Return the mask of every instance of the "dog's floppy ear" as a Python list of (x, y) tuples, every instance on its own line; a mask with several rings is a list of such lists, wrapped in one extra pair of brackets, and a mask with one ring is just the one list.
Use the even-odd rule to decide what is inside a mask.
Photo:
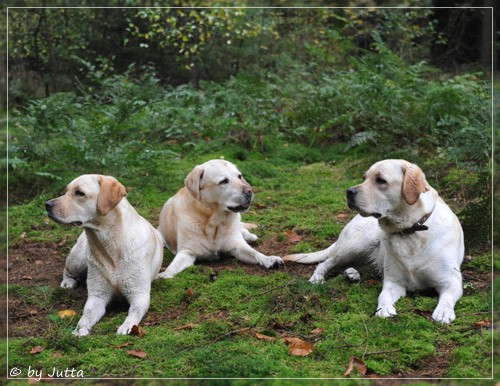
[(430, 188), (425, 178), (423, 171), (416, 165), (406, 162), (402, 167), (404, 175), (403, 185), (402, 192), (403, 197), (408, 205), (414, 205), (417, 201), (421, 193), (427, 192)]
[(105, 216), (114, 208), (118, 205), (122, 198), (126, 196), (126, 191), (125, 187), (114, 178), (110, 176), (99, 176), (98, 181), (100, 186), (100, 190), (97, 201), (97, 211), (99, 215)]
[(195, 199), (200, 200), (200, 184), (204, 173), (204, 169), (200, 166), (196, 166), (186, 177), (184, 182), (186, 187)]

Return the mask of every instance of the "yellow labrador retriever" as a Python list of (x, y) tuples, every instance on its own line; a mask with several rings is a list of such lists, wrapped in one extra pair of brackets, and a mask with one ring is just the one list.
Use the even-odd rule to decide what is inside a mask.
[(249, 225), (241, 222), (241, 213), (248, 211), (253, 195), (252, 188), (244, 179), (235, 165), (227, 161), (215, 159), (197, 166), (189, 173), (185, 180), (185, 186), (166, 202), (160, 214), (159, 225), (158, 229), (164, 238), (168, 249), (176, 255), (170, 265), (158, 276), (164, 278), (171, 278), (193, 264), (198, 259), (212, 260), (217, 258), (219, 254), (228, 254), (243, 262), (251, 264), (259, 264), (268, 268), (272, 267), (276, 264), (282, 264), (282, 258), (275, 256), (267, 256), (255, 250), (246, 243), (258, 237), (248, 231)]
[[(389, 317), (396, 315), (395, 304), (399, 298), (406, 295), (406, 291), (434, 288), (439, 293), (439, 301), (431, 317), (437, 322), (449, 323), (455, 319), (454, 305), (462, 295), (462, 278), (460, 268), (464, 254), (463, 231), (457, 218), (426, 180), (423, 172), (418, 166), (403, 160), (384, 160), (372, 165), (364, 176), (364, 182), (347, 190), (347, 205), (359, 213), (343, 230), (335, 243), (325, 250), (313, 253), (284, 256), (284, 260), (306, 263), (320, 262), (309, 281), (313, 283), (322, 283), (327, 273), (334, 268), (351, 266), (368, 262), (373, 264), (383, 276), (383, 287), (378, 299), (376, 316)], [(348, 268), (345, 272), (346, 276), (352, 280), (359, 280), (359, 273), (353, 268)]]
[(128, 315), (123, 324), (117, 329), (117, 334), (128, 334), (134, 325), (138, 325), (149, 308), (151, 281), (157, 277), (163, 259), (163, 241), (160, 234), (127, 202), (125, 187), (112, 177), (99, 175), (84, 175), (75, 179), (68, 185), (65, 195), (46, 202), (46, 209), (50, 218), (62, 224), (75, 225), (84, 229), (77, 242), (67, 257), (61, 287), (74, 288), (77, 284), (76, 279), (87, 273), (87, 282), (88, 296), (81, 319), (73, 333), (79, 336), (88, 335), (91, 329), (103, 316), (107, 305), (115, 295), (123, 296), (130, 304)]

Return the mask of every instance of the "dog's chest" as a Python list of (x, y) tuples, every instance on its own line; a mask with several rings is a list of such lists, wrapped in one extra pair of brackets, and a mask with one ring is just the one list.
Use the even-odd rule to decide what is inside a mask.
[(211, 224), (195, 223), (192, 229), (197, 236), (196, 242), (201, 250), (199, 251), (202, 256), (209, 257), (215, 257), (223, 250), (229, 235), (228, 228), (224, 224), (212, 225)]
[(411, 238), (403, 236), (391, 237), (384, 243), (386, 250), (384, 268), (384, 278), (388, 275), (403, 281), (406, 288), (410, 290), (417, 290), (426, 288), (433, 285), (433, 278), (436, 268), (433, 261), (430, 257), (432, 254), (429, 250), (429, 245), (418, 238)]

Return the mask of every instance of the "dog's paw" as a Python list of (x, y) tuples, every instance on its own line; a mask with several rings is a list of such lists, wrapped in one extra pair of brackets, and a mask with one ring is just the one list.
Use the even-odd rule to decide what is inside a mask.
[(80, 338), (81, 337), (87, 336), (90, 332), (88, 329), (84, 328), (82, 328), (76, 327), (72, 332), (73, 335), (75, 335)]
[(60, 285), (62, 288), (73, 289), (77, 287), (77, 282), (75, 279), (68, 277), (64, 277)]
[(157, 278), (170, 279), (174, 277), (176, 275), (172, 273), (167, 271), (165, 271), (158, 274)]
[(313, 284), (317, 285), (322, 284), (325, 282), (324, 276), (320, 274), (315, 272), (311, 277), (309, 280), (310, 283)]
[(277, 256), (267, 256), (261, 260), (260, 263), (263, 266), (267, 268), (271, 268), (276, 267), (284, 263), (281, 257)]
[(344, 271), (344, 275), (349, 281), (354, 282), (359, 282), (361, 278), (359, 273), (356, 269), (352, 268), (348, 268)]
[(396, 316), (397, 314), (395, 307), (391, 304), (392, 305), (380, 305), (379, 304), (378, 309), (375, 314), (376, 316), (386, 318)]
[(442, 306), (438, 305), (434, 311), (432, 315), (432, 319), (437, 322), (445, 324), (451, 323), (455, 318), (454, 308), (447, 306)]
[(258, 238), (258, 236), (252, 233), (248, 232), (244, 233), (243, 232), (243, 236), (246, 242), (250, 242), (248, 243), (255, 242)]
[(128, 335), (133, 327), (134, 326), (128, 323), (123, 323), (118, 329), (116, 333), (116, 335)]

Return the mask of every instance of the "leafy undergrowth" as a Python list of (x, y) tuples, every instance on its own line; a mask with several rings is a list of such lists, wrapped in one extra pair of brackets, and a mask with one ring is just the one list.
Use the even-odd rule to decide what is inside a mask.
[[(489, 378), (492, 372), (491, 293), (491, 254), (469, 255), (463, 264), (464, 296), (456, 305), (457, 320), (449, 326), (431, 322), (430, 317), (437, 303), (435, 293), (411, 294), (397, 303), (398, 316), (389, 320), (373, 317), (381, 284), (380, 279), (366, 269), (360, 283), (350, 284), (337, 271), (324, 285), (312, 286), (307, 281), (315, 267), (290, 263), (273, 270), (246, 265), (227, 257), (218, 262), (198, 264), (169, 280), (158, 280), (153, 283), (150, 309), (141, 324), (139, 336), (116, 336), (115, 331), (126, 316), (127, 305), (114, 304), (88, 337), (77, 339), (71, 333), (81, 315), (86, 296), (84, 284), (73, 291), (58, 288), (66, 255), (78, 235), (78, 229), (62, 227), (46, 219), (43, 202), (51, 197), (41, 196), (26, 204), (12, 207), (10, 211), (9, 329), (8, 368), (38, 369), (48, 376), (55, 369), (77, 369), (90, 378), (123, 377), (184, 378), (344, 378), (351, 361), (350, 377)], [(243, 220), (258, 223), (256, 248), (268, 255), (322, 249), (332, 243), (353, 214), (346, 209), (344, 195), (347, 188), (360, 181), (362, 173), (375, 160), (343, 155), (344, 160), (338, 159), (332, 147), (329, 154), (315, 154), (311, 162), (293, 159), (295, 150), (284, 144), (280, 154), (274, 158), (248, 154), (240, 160), (224, 155), (238, 165), (256, 193), (252, 208)], [(133, 175), (117, 176), (129, 189), (129, 201), (156, 226), (161, 204), (182, 185), (184, 177), (194, 165), (223, 154), (211, 153), (177, 161), (168, 161), (158, 174), (150, 176)], [(77, 315), (61, 318), (58, 311), (75, 310)], [(164, 267), (172, 260), (172, 254), (165, 252)]]

